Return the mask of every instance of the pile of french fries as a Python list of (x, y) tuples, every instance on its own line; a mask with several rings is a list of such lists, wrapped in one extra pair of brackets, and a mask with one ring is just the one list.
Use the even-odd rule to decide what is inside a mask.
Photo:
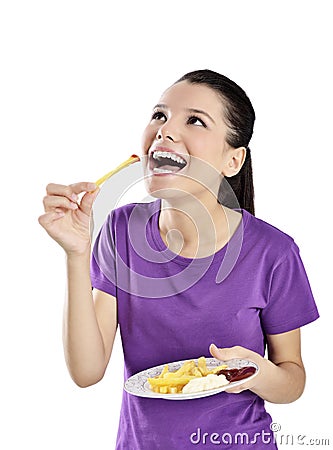
[(169, 372), (168, 365), (165, 365), (160, 375), (153, 378), (148, 378), (148, 381), (152, 390), (156, 393), (165, 394), (174, 394), (181, 393), (184, 386), (192, 379), (206, 376), (209, 374), (214, 374), (222, 369), (226, 369), (228, 365), (221, 365), (210, 370), (207, 367), (206, 361), (205, 357), (200, 357), (196, 365), (194, 360), (186, 361), (179, 369), (174, 372)]

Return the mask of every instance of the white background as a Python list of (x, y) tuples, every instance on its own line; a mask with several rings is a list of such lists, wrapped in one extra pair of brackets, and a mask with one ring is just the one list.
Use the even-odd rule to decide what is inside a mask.
[(332, 27), (329, 1), (199, 1), (195, 0), (124, 2), (74, 0), (30, 1), (4, 0), (0, 8), (0, 108), (2, 236), (1, 303), (1, 405), (2, 413), (0, 445), (4, 450), (114, 449), (122, 389), (122, 356), (119, 338), (104, 380), (87, 390), (76, 387), (68, 375), (63, 356), (61, 333), (62, 310), (65, 291), (64, 253), (38, 225), (37, 218), (41, 213), (45, 186), (48, 182), (69, 183), (82, 180), (93, 181), (135, 152), (140, 152), (141, 132), (149, 117), (150, 111), (164, 89), (186, 72), (200, 68), (209, 68), (225, 74), (240, 84), (252, 99), (257, 116), (252, 148), (256, 194), (256, 214), (294, 237), (300, 249), (322, 318), (303, 329), (303, 356), (307, 371), (307, 387), (301, 399), (290, 405), (266, 405), (281, 428), (280, 434), (305, 434), (309, 438), (333, 438), (326, 408), (331, 412), (331, 381), (332, 361), (330, 323), (332, 239), (331, 234), (332, 95), (331, 82), (333, 78), (331, 58)]

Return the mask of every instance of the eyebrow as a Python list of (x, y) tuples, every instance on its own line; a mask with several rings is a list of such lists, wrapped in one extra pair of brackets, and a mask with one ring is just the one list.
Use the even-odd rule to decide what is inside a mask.
[[(216, 124), (212, 117), (206, 112), (202, 110), (194, 108), (185, 108), (185, 110), (192, 113), (196, 113), (201, 114), (207, 117), (215, 124)], [(154, 109), (159, 108), (164, 109), (168, 109), (167, 105), (165, 104), (159, 104), (155, 105)]]

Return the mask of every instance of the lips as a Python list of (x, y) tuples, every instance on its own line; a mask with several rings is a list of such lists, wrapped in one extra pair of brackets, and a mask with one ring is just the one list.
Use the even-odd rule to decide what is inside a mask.
[(149, 167), (151, 171), (155, 174), (172, 174), (177, 173), (186, 168), (187, 162), (184, 156), (168, 148), (162, 147), (157, 147), (149, 153)]

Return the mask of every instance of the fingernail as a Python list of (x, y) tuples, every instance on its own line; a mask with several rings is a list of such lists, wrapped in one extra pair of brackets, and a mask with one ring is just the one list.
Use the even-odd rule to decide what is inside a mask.
[(70, 198), (75, 202), (79, 201), (78, 200), (78, 198), (77, 194), (73, 193)]
[(71, 208), (73, 209), (77, 209), (78, 207), (77, 203), (71, 203)]

